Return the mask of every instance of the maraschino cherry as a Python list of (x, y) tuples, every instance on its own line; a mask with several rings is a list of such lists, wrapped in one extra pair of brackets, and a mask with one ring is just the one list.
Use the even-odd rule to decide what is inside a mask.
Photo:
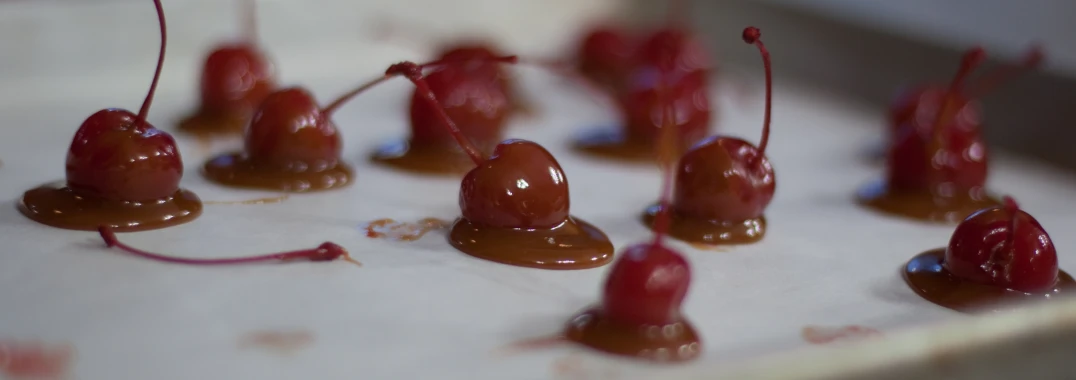
[(207, 56), (203, 67), (200, 85), (200, 107), (195, 113), (180, 122), (179, 127), (182, 131), (201, 134), (241, 134), (244, 130), (257, 107), (276, 87), (274, 65), (258, 47), (257, 38), (255, 0), (243, 0), (246, 36), (243, 41), (221, 45), (216, 48)]
[(632, 65), (632, 60), (638, 43), (637, 37), (627, 30), (615, 26), (605, 25), (597, 25), (586, 33), (577, 48), (576, 57), (576, 66), (579, 73), (588, 80), (613, 94), (619, 94), (625, 92)]
[[(210, 180), (229, 186), (264, 189), (291, 192), (302, 192), (324, 190), (342, 187), (352, 183), (353, 170), (341, 159), (342, 143), (337, 128), (331, 119), (332, 114), (350, 99), (391, 78), (397, 74), (385, 74), (343, 95), (323, 109), (318, 105), (312, 94), (303, 88), (293, 87), (276, 91), (263, 101), (255, 113), (245, 137), (245, 152), (220, 155), (210, 160), (205, 164), (203, 172)], [(448, 67), (469, 62), (461, 61), (451, 65), (441, 61), (436, 61), (420, 67)], [(492, 61), (505, 58), (489, 57), (484, 61)]]
[(179, 264), (212, 266), (220, 265), (244, 264), (271, 261), (290, 261), (304, 259), (311, 261), (330, 261), (341, 259), (361, 266), (360, 263), (352, 259), (344, 248), (332, 242), (324, 242), (316, 248), (245, 257), (205, 259), (185, 258), (154, 253), (129, 246), (119, 241), (112, 229), (105, 227), (98, 227), (98, 232), (108, 248), (117, 248), (136, 256), (157, 261)]
[[(860, 202), (868, 207), (888, 214), (928, 221), (956, 223), (977, 210), (999, 204), (985, 190), (988, 156), (979, 125), (978, 112), (963, 94), (964, 82), (969, 73), (985, 59), (985, 53), (979, 47), (966, 52), (961, 67), (938, 106), (929, 114), (930, 120), (919, 125), (923, 111), (905, 122), (916, 124), (899, 128), (897, 134), (888, 149), (886, 179), (866, 186), (859, 193)], [(923, 103), (918, 109), (927, 110), (927, 103)]]
[[(513, 89), (509, 83), (507, 75), (494, 59), (494, 52), (482, 45), (460, 47), (445, 52), (439, 60), (446, 63), (423, 77), (430, 90), (438, 99), (446, 99), (444, 111), (460, 126), (460, 130), (484, 152), (488, 153), (501, 137), (504, 126), (512, 110)], [(439, 112), (422, 98), (426, 95), (416, 88), (410, 100), (410, 118), (411, 136), (405, 141), (392, 142), (381, 146), (370, 156), (372, 162), (415, 173), (426, 174), (458, 175), (469, 170), (473, 165), (441, 124)]]
[(127, 110), (112, 108), (98, 111), (85, 120), (75, 134), (66, 159), (66, 184), (50, 184), (26, 191), (18, 206), (22, 213), (35, 221), (55, 227), (80, 230), (93, 230), (103, 225), (121, 231), (132, 231), (156, 229), (188, 222), (202, 213), (202, 203), (194, 193), (178, 188), (184, 170), (181, 157), (172, 136), (155, 128), (146, 121), (163, 66), (167, 38), (164, 14), (160, 0), (154, 0), (160, 25), (161, 43), (157, 66), (149, 91), (137, 115)]
[[(766, 76), (766, 102), (761, 140), (757, 147), (742, 139), (720, 136), (707, 138), (690, 149), (681, 157), (676, 171), (675, 188), (672, 202), (670, 236), (693, 243), (714, 244), (735, 244), (756, 242), (764, 237), (766, 222), (763, 213), (773, 197), (775, 190), (775, 173), (765, 153), (770, 133), (772, 94), (772, 76), (769, 52), (762, 43), (760, 31), (752, 26), (743, 30), (743, 38), (746, 43), (756, 45), (761, 54)], [(643, 222), (655, 229), (656, 218), (663, 213), (665, 207), (659, 204), (649, 207), (643, 214)]]
[(969, 311), (984, 307), (1000, 307), (997, 302), (1049, 298), (1076, 291), (1076, 281), (1066, 273), (1059, 270), (1056, 250), (1050, 237), (1036, 219), (1018, 207), (1013, 198), (1005, 197), (1004, 205), (982, 209), (969, 216), (957, 226), (947, 247), (924, 252), (911, 260), (905, 267), (904, 278), (915, 292), (933, 303), (958, 310)]
[(407, 61), (389, 67), (385, 75), (403, 75), (413, 82), (422, 98), (431, 105), (444, 127), (476, 166), (465, 175), (461, 183), (459, 200), (462, 216), (455, 222), (449, 235), (449, 242), (462, 252), (480, 258), (512, 265), (548, 269), (581, 269), (597, 267), (606, 264), (612, 259), (613, 247), (606, 235), (597, 228), (570, 215), (568, 184), (562, 169), (552, 155), (541, 146), (531, 141), (512, 139), (497, 144), (488, 158), (475, 146), (450, 117), (422, 75), (421, 66)]
[[(657, 361), (684, 361), (696, 358), (701, 351), (701, 342), (692, 324), (686, 320), (681, 311), (691, 280), (691, 268), (686, 259), (678, 252), (664, 245), (663, 239), (671, 224), (670, 206), (672, 173), (678, 151), (672, 131), (667, 131), (659, 144), (658, 161), (663, 164), (665, 172), (661, 201), (666, 207), (658, 214), (652, 242), (635, 244), (622, 251), (610, 270), (605, 284), (601, 303), (582, 312), (571, 319), (565, 332), (567, 339), (605, 352)], [(671, 106), (662, 118), (668, 119), (673, 113)]]

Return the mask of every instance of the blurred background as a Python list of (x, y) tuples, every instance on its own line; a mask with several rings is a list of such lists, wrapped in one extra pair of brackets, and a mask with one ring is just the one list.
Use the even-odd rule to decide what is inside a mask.
[[(1076, 139), (1076, 26), (1071, 21), (1076, 14), (1076, 2), (1068, 0), (690, 0), (692, 22), (712, 46), (727, 73), (759, 74), (757, 52), (742, 47), (738, 34), (748, 23), (762, 28), (774, 57), (774, 68), (779, 81), (796, 82), (878, 109), (880, 121), (886, 104), (901, 85), (933, 80), (945, 81), (956, 68), (961, 51), (974, 44), (982, 45), (995, 60), (1013, 60), (1033, 42), (1041, 43), (1047, 54), (1046, 67), (1006, 85), (985, 99), (986, 131), (992, 146), (1032, 156), (1050, 164), (1076, 168), (1076, 157), (1067, 143)], [(490, 39), (512, 52), (537, 57), (566, 56), (585, 26), (604, 19), (639, 24), (662, 22), (666, 0), (261, 0), (258, 8), (261, 38), (278, 63), (284, 84), (323, 79), (330, 73), (356, 73), (341, 79), (341, 88), (380, 71), (391, 61), (428, 58), (442, 41), (463, 36)], [(128, 75), (148, 78), (156, 56), (157, 30), (149, 0), (10, 0), (0, 2), (0, 100), (9, 105), (62, 101), (68, 97), (100, 96), (118, 104), (137, 104), (145, 89), (109, 86)], [(211, 45), (241, 35), (238, 2), (222, 0), (166, 0), (170, 42), (160, 91), (193, 93), (200, 62)], [(881, 129), (881, 124), (862, 127)]]

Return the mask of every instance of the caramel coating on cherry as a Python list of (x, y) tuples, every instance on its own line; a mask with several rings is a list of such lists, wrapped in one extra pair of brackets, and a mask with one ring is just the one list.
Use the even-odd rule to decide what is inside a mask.
[(304, 89), (294, 87), (277, 91), (266, 98), (253, 116), (245, 141), (245, 149), (252, 160), (283, 165), (289, 165), (299, 162), (314, 166), (330, 165), (338, 161), (342, 148), (342, 142), (335, 126), (327, 116), (323, 114), (313, 95)]
[(632, 60), (636, 45), (635, 38), (626, 31), (606, 26), (600, 26), (591, 30), (585, 35), (576, 52), (578, 69), (583, 76), (613, 91), (618, 91), (626, 84), (632, 64)]
[(459, 202), (463, 217), (473, 223), (490, 227), (513, 228), (553, 228), (568, 219), (570, 202), (567, 179), (558, 163), (546, 149), (535, 143), (524, 140), (507, 140), (498, 144), (490, 158), (467, 174), (461, 184)]
[(635, 54), (635, 66), (644, 68), (649, 67), (656, 68), (674, 76), (693, 74), (702, 74), (705, 82), (705, 74), (709, 71), (711, 64), (709, 55), (707, 51), (690, 30), (681, 28), (667, 27), (659, 30), (652, 34), (641, 43)]
[(1036, 219), (1029, 214), (1014, 207), (987, 208), (971, 215), (956, 227), (945, 254), (945, 266), (950, 272), (963, 279), (1025, 292), (1041, 292), (1056, 286), (1059, 271), (1056, 250), (1050, 237)]
[(148, 125), (137, 126), (137, 116), (129, 111), (118, 109), (104, 109), (86, 119), (75, 134), (66, 159), (66, 173), (68, 186), (79, 193), (103, 199), (129, 201), (142, 201), (166, 198), (178, 190), (183, 171), (183, 164), (174, 139), (169, 135)]
[(663, 128), (662, 115), (670, 105), (674, 111), (673, 127), (677, 129), (680, 140), (685, 148), (706, 136), (711, 119), (711, 106), (708, 93), (707, 83), (701, 79), (702, 73), (696, 72), (678, 80), (668, 83), (660, 88), (654, 82), (648, 83), (644, 87), (631, 90), (621, 100), (622, 113), (625, 117), (625, 124), (628, 140), (653, 141)]

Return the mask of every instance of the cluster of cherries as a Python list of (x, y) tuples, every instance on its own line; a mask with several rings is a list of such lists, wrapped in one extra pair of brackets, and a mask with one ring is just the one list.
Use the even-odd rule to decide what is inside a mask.
[[(378, 164), (423, 173), (463, 173), (459, 196), (460, 215), (447, 237), (451, 245), (468, 255), (511, 265), (549, 269), (589, 269), (614, 262), (613, 245), (600, 229), (571, 215), (567, 178), (556, 159), (538, 143), (518, 139), (498, 140), (515, 92), (502, 65), (518, 62), (483, 45), (459, 45), (427, 64), (395, 63), (382, 75), (322, 107), (309, 91), (299, 87), (276, 88), (272, 66), (250, 38), (246, 43), (218, 48), (207, 57), (202, 79), (202, 105), (196, 114), (180, 123), (180, 130), (201, 133), (244, 133), (245, 150), (216, 157), (204, 164), (204, 176), (222, 185), (299, 192), (335, 189), (352, 183), (352, 170), (341, 157), (341, 138), (330, 116), (344, 103), (383, 82), (400, 75), (415, 84), (411, 104), (411, 137), (380, 149), (370, 158)], [(765, 154), (769, 139), (772, 90), (771, 60), (756, 28), (746, 27), (741, 38), (759, 49), (766, 74), (766, 105), (760, 144), (725, 136), (704, 137), (709, 115), (705, 100), (705, 55), (686, 30), (668, 26), (637, 42), (614, 30), (601, 29), (586, 36), (578, 70), (623, 100), (625, 111), (643, 112), (616, 143), (639, 151), (666, 171), (660, 201), (644, 210), (641, 218), (655, 233), (654, 241), (630, 246), (618, 255), (606, 282), (601, 304), (574, 317), (565, 331), (566, 338), (607, 352), (666, 361), (696, 358), (701, 348), (696, 331), (679, 312), (690, 282), (690, 267), (683, 255), (662, 244), (666, 236), (697, 244), (741, 244), (759, 241), (766, 234), (764, 212), (775, 192), (775, 173)], [(894, 110), (888, 184), (862, 196), (865, 204), (886, 211), (924, 208), (899, 214), (933, 220), (962, 219), (947, 250), (928, 251), (909, 262), (904, 276), (915, 291), (933, 302), (959, 309), (1007, 298), (1046, 297), (1073, 286), (1073, 279), (1059, 270), (1054, 246), (1041, 226), (1010, 199), (998, 206), (982, 191), (986, 162), (971, 96), (962, 91), (965, 76), (984, 58), (980, 48), (969, 51), (950, 87), (927, 86), (904, 97)], [(341, 246), (327, 242), (314, 249), (227, 259), (186, 259), (142, 251), (119, 242), (114, 232), (156, 229), (191, 221), (203, 211), (199, 197), (179, 187), (183, 166), (174, 138), (145, 121), (164, 63), (166, 29), (161, 0), (154, 0), (162, 32), (160, 54), (151, 88), (138, 114), (120, 109), (106, 109), (93, 114), (78, 128), (68, 153), (66, 182), (27, 190), (18, 207), (29, 219), (60, 228), (98, 231), (107, 244), (142, 257), (174, 263), (212, 265), (299, 259), (326, 261), (350, 258)], [(1035, 49), (1021, 65), (1010, 66), (991, 77), (986, 87), (1038, 62), (1042, 56)]]

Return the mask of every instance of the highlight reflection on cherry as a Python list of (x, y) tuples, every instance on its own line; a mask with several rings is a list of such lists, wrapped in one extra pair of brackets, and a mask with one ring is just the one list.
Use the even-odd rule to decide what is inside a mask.
[[(741, 139), (729, 137), (710, 137), (695, 145), (680, 158), (676, 171), (675, 188), (670, 212), (672, 223), (668, 235), (688, 242), (708, 244), (735, 244), (756, 242), (764, 236), (766, 223), (763, 213), (773, 197), (775, 190), (775, 177), (773, 169), (765, 154), (769, 141), (772, 97), (772, 77), (769, 53), (761, 42), (759, 29), (749, 26), (743, 33), (743, 41), (757, 46), (762, 56), (766, 75), (766, 103), (762, 136), (757, 147)], [(643, 214), (644, 223), (653, 226), (658, 215), (664, 211), (659, 203), (650, 207)]]
[(243, 0), (246, 19), (246, 35), (244, 41), (222, 44), (211, 51), (204, 61), (200, 82), (200, 106), (193, 114), (179, 123), (180, 131), (202, 134), (241, 134), (244, 130), (257, 107), (270, 93), (276, 89), (275, 68), (270, 59), (260, 50), (257, 41), (255, 0)]
[(174, 140), (169, 134), (155, 128), (146, 121), (163, 66), (167, 37), (163, 10), (159, 0), (155, 0), (161, 35), (161, 43), (157, 66), (151, 86), (138, 114), (122, 109), (111, 108), (98, 111), (85, 120), (75, 134), (66, 159), (66, 183), (46, 185), (26, 191), (18, 207), (21, 212), (32, 220), (58, 228), (82, 230), (92, 230), (104, 226), (120, 231), (135, 231), (161, 228), (187, 222), (200, 215), (203, 205), (196, 195), (179, 187), (183, 169), (181, 157)]
[(956, 227), (947, 248), (927, 251), (913, 258), (905, 268), (905, 279), (915, 292), (933, 303), (963, 311), (972, 311), (985, 307), (1006, 307), (998, 302), (1050, 298), (1076, 291), (1076, 282), (1067, 274), (1059, 270), (1056, 251), (1051, 238), (1035, 218), (1019, 208), (1015, 201), (1006, 196), (1005, 205), (982, 209), (968, 217)]
[(496, 145), (491, 156), (487, 158), (460, 129), (439, 102), (422, 75), (420, 66), (404, 61), (389, 68), (386, 75), (404, 75), (414, 84), (422, 99), (430, 104), (441, 120), (443, 128), (447, 130), (476, 166), (463, 177), (459, 199), (462, 216), (455, 222), (449, 235), (449, 242), (459, 250), (471, 256), (512, 265), (549, 269), (580, 269), (601, 266), (611, 261), (613, 248), (607, 237), (595, 227), (568, 214), (570, 204), (567, 180), (559, 165), (549, 152), (536, 143), (523, 140), (507, 140)]

